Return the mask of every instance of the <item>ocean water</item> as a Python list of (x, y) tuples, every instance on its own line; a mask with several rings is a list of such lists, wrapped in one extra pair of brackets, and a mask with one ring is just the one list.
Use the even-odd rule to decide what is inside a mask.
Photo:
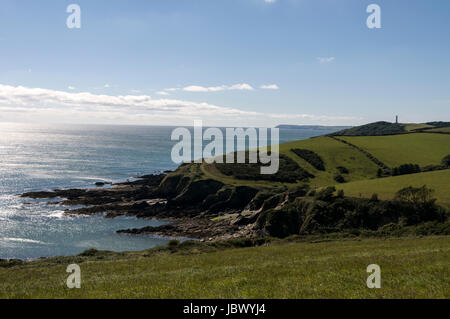
[[(116, 234), (117, 230), (122, 229), (161, 225), (166, 221), (136, 219), (132, 217), (121, 217), (114, 219), (105, 219), (102, 215), (92, 216), (69, 216), (62, 213), (66, 207), (50, 204), (48, 200), (33, 200), (21, 198), (17, 195), (29, 191), (50, 190), (58, 188), (79, 188), (92, 187), (96, 181), (124, 181), (139, 175), (174, 169), (178, 166), (170, 160), (171, 147), (177, 142), (169, 140), (173, 127), (141, 126), (76, 125), (45, 125), (0, 123), (0, 259), (18, 258), (23, 259), (77, 254), (90, 248), (118, 251), (142, 250), (167, 243), (168, 238)], [(303, 139), (332, 132), (327, 130), (305, 129), (282, 129), (280, 133), (280, 142)]]

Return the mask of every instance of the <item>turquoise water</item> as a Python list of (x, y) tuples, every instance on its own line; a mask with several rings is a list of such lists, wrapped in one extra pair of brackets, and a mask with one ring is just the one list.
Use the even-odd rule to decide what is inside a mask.
[[(140, 250), (164, 244), (169, 240), (161, 237), (121, 235), (116, 234), (116, 230), (130, 228), (161, 225), (165, 221), (145, 220), (128, 217), (105, 219), (101, 215), (88, 217), (70, 216), (63, 214), (64, 207), (48, 204), (48, 200), (31, 200), (18, 197), (23, 192), (64, 188), (77, 188), (92, 187), (96, 181), (108, 181), (117, 182), (126, 180), (138, 175), (176, 168), (170, 157), (171, 149), (175, 142), (171, 141), (169, 137), (174, 127), (130, 126), (37, 125), (0, 123), (0, 259), (11, 258), (30, 259), (42, 257), (77, 254), (89, 248), (123, 251)], [(280, 130), (280, 143), (330, 133), (323, 130), (297, 130)]]

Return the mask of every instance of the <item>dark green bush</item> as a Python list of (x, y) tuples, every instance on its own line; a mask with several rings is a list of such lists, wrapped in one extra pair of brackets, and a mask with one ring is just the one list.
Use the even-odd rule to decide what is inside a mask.
[(275, 174), (261, 174), (260, 167), (261, 169), (261, 164), (257, 163), (254, 164), (250, 163), (235, 163), (224, 163), (215, 163), (216, 168), (225, 175), (234, 177), (234, 178), (246, 180), (264, 180), (284, 182), (294, 183), (297, 181), (306, 181), (315, 176), (301, 167), (296, 162), (286, 155), (280, 154), (279, 157), (279, 171)]
[(432, 221), (434, 222), (427, 222), (416, 226), (415, 229), (415, 234), (418, 235), (422, 236), (435, 235), (450, 235), (450, 221), (442, 222)]
[(323, 201), (328, 201), (332, 200), (334, 192), (336, 192), (336, 188), (334, 186), (330, 186), (316, 192), (314, 196), (315, 198), (315, 199)]
[(388, 223), (388, 224), (381, 226), (377, 231), (379, 234), (384, 235), (397, 236), (402, 235), (405, 231), (405, 229), (400, 225), (396, 223)]
[(383, 177), (383, 171), (380, 167), (377, 171), (377, 177)]
[(415, 164), (403, 164), (398, 167), (396, 167), (392, 169), (392, 175), (394, 176), (410, 174), (417, 173), (421, 172), (419, 165)]
[(175, 247), (180, 245), (180, 241), (178, 240), (172, 239), (174, 240), (170, 240), (167, 245), (170, 247)]
[(306, 161), (318, 170), (325, 171), (325, 167), (324, 162), (320, 156), (314, 152), (310, 150), (304, 149), (291, 149), (292, 152), (298, 156)]
[(336, 174), (334, 177), (334, 180), (339, 183), (345, 183), (346, 181), (344, 177), (340, 174)]
[(260, 215), (257, 221), (259, 227), (266, 230), (269, 235), (276, 237), (283, 238), (293, 234), (298, 234), (301, 226), (300, 217), (295, 207), (290, 206), (280, 210), (271, 209), (267, 211)]
[(100, 251), (98, 251), (98, 250), (94, 248), (90, 248), (79, 254), (79, 256), (94, 256), (100, 253)]
[(450, 167), (450, 155), (448, 155), (442, 159), (442, 165), (445, 167)]
[(26, 262), (18, 259), (12, 259), (8, 260), (4, 259), (0, 259), (0, 268), (7, 268), (23, 264)]
[(338, 166), (337, 169), (338, 170), (340, 174), (349, 174), (349, 170), (345, 167), (341, 166)]
[[(408, 195), (410, 190), (402, 191), (395, 200), (375, 200), (375, 194), (371, 199), (334, 196), (335, 189), (331, 187), (316, 192), (315, 197), (298, 197), (284, 206), (280, 209), (272, 209), (262, 212), (258, 218), (257, 225), (271, 236), (278, 237), (286, 237), (292, 235), (324, 234), (354, 230), (361, 232), (369, 231), (376, 235), (384, 235), (388, 234), (397, 236), (406, 232), (400, 227), (409, 227), (428, 222), (445, 223), (448, 219), (448, 212), (435, 204), (435, 200), (429, 196), (430, 192), (421, 188), (418, 195), (413, 191), (414, 196)], [(442, 229), (436, 226), (432, 226), (436, 233), (445, 233), (449, 227)], [(433, 231), (420, 228), (418, 231), (431, 233)]]

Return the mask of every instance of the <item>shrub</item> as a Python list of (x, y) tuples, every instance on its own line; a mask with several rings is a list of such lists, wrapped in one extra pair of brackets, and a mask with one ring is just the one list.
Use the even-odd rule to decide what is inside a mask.
[(0, 267), (5, 268), (13, 267), (14, 266), (21, 265), (25, 263), (25, 261), (17, 259), (12, 259), (8, 260), (4, 259), (0, 259)]
[(380, 227), (377, 231), (379, 233), (383, 235), (400, 235), (402, 228), (402, 226), (396, 223), (389, 223)]
[(227, 242), (233, 247), (237, 247), (241, 248), (250, 247), (254, 246), (254, 242), (251, 239), (247, 238), (242, 238), (238, 239), (232, 239)]
[(330, 201), (333, 197), (334, 192), (336, 192), (336, 188), (332, 186), (330, 186), (323, 189), (322, 189), (315, 194), (315, 199), (323, 201)]
[(419, 165), (415, 164), (403, 164), (398, 167), (393, 168), (392, 173), (393, 176), (410, 174), (417, 173), (421, 172)]
[(450, 167), (450, 155), (448, 155), (442, 159), (442, 165), (445, 167)]
[[(228, 176), (232, 176), (237, 179), (248, 180), (264, 180), (284, 182), (294, 183), (297, 181), (306, 181), (310, 178), (316, 177), (298, 165), (299, 164), (286, 155), (280, 154), (279, 157), (279, 171), (275, 174), (261, 174), (260, 167), (261, 169), (261, 164), (257, 163), (237, 163), (236, 158), (235, 159), (235, 163), (215, 163), (215, 167), (223, 174)], [(248, 151), (246, 153), (248, 156)]]
[(427, 172), (441, 170), (448, 168), (447, 166), (446, 168), (446, 166), (442, 164), (443, 165), (428, 165), (422, 168), (421, 171), (423, 172)]
[(260, 228), (265, 230), (268, 234), (275, 237), (284, 238), (290, 235), (299, 233), (301, 222), (300, 214), (294, 205), (289, 205), (279, 210), (271, 209), (262, 213), (258, 218), (257, 223)]
[(383, 171), (380, 167), (377, 171), (377, 177), (379, 177), (379, 178), (383, 176)]
[[(329, 187), (318, 191), (314, 197), (297, 197), (280, 208), (265, 210), (261, 212), (257, 221), (257, 226), (271, 236), (284, 238), (291, 235), (324, 234), (339, 232), (354, 232), (364, 233), (369, 232), (375, 236), (386, 235), (400, 236), (406, 233), (443, 234), (450, 231), (447, 212), (442, 208), (436, 205), (428, 189), (421, 188), (417, 190), (410, 188), (401, 191), (395, 200), (379, 200), (375, 194), (371, 199), (334, 196), (335, 188)], [(418, 225), (428, 222), (435, 222), (431, 224)], [(447, 226), (437, 226), (442, 224)]]
[(440, 222), (432, 221), (433, 222), (428, 222), (418, 225), (415, 230), (415, 234), (420, 236), (435, 235), (450, 235), (450, 222), (448, 221), (444, 222)]
[(94, 248), (90, 248), (79, 254), (79, 256), (94, 256), (98, 254), (99, 252), (98, 250)]
[(402, 189), (397, 192), (395, 198), (398, 200), (408, 202), (414, 205), (425, 205), (430, 203), (434, 203), (436, 201), (432, 197), (434, 190), (427, 188), (424, 184), (424, 186), (418, 188), (414, 187), (407, 187)]
[(318, 170), (323, 171), (325, 171), (325, 166), (323, 161), (321, 157), (313, 151), (305, 149), (291, 149), (292, 152), (309, 163), (311, 165)]
[(349, 170), (345, 167), (341, 166), (338, 166), (337, 169), (338, 170), (340, 174), (349, 174)]
[(180, 245), (180, 244), (179, 240), (172, 239), (174, 240), (170, 240), (167, 245), (170, 247), (175, 247)]
[(340, 174), (336, 174), (334, 177), (334, 180), (339, 183), (345, 183), (346, 181), (344, 177)]

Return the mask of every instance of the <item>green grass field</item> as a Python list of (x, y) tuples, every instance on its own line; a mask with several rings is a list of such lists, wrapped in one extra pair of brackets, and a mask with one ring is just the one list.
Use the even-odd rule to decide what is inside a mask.
[[(7, 298), (450, 298), (450, 237), (427, 237), (425, 238), (369, 239), (311, 243), (281, 243), (252, 248), (237, 248), (213, 252), (186, 255), (169, 253), (147, 257), (142, 252), (129, 259), (80, 261), (82, 284), (81, 289), (68, 289), (65, 284), (67, 278), (66, 267), (77, 257), (41, 260), (10, 268), (0, 268), (0, 298)], [(367, 274), (366, 269), (369, 264), (378, 264), (381, 268), (382, 288), (369, 290), (366, 285)]]
[[(450, 208), (450, 170), (440, 171), (384, 178), (375, 178), (379, 167), (370, 160), (361, 152), (345, 144), (328, 137), (319, 137), (304, 140), (285, 143), (280, 145), (280, 153), (287, 155), (296, 161), (299, 165), (315, 175), (309, 182), (312, 187), (318, 187), (334, 185), (339, 189), (343, 189), (347, 195), (369, 197), (375, 192), (383, 199), (392, 199), (397, 191), (408, 186), (420, 186), (425, 185), (435, 190), (434, 196), (438, 199), (438, 203)], [(406, 163), (416, 163), (422, 166), (433, 164), (440, 164), (443, 157), (450, 154), (450, 135), (438, 134), (414, 133), (390, 136), (350, 137), (340, 137), (366, 150), (389, 166), (394, 167)], [(227, 184), (271, 187), (283, 184), (265, 181), (238, 180), (224, 175), (207, 165), (202, 165), (202, 171), (205, 176), (222, 181)], [(325, 163), (326, 171), (319, 171), (290, 150), (295, 148), (307, 149), (313, 151), (321, 157)], [(337, 166), (344, 166), (349, 170), (349, 174), (345, 176), (347, 183), (337, 185), (333, 177), (338, 173)]]
[(440, 164), (442, 159), (446, 156), (450, 154), (450, 135), (442, 134), (412, 133), (414, 134), (406, 134), (385, 136), (343, 137), (341, 138), (367, 151), (390, 167), (395, 167), (407, 163), (417, 164), (423, 166), (434, 164)]
[[(338, 173), (337, 166), (347, 167), (349, 174), (344, 176), (348, 182), (373, 179), (376, 175), (379, 167), (370, 160), (361, 152), (345, 144), (328, 137), (319, 137), (305, 140), (284, 143), (280, 145), (280, 153), (288, 156), (294, 160), (302, 167), (316, 176), (310, 180), (311, 186), (318, 187), (336, 184), (333, 177)], [(450, 135), (438, 134), (416, 133), (387, 136), (341, 137), (339, 137), (367, 151), (390, 167), (395, 167), (407, 163), (419, 164), (421, 166), (440, 164), (442, 159), (450, 153)], [(209, 178), (216, 179), (228, 184), (257, 186), (266, 187), (279, 183), (260, 181), (238, 180), (220, 173), (211, 165), (202, 165), (202, 171)], [(303, 159), (294, 154), (291, 150), (296, 148), (312, 150), (321, 157), (325, 163), (326, 171), (320, 171), (316, 169)]]
[(428, 130), (428, 131), (435, 132), (439, 132), (450, 133), (450, 127), (444, 127), (440, 128), (436, 128)]
[(432, 128), (433, 126), (425, 123), (421, 124), (409, 123), (411, 124), (403, 124), (403, 125), (405, 128), (405, 130), (409, 131), (421, 129), (428, 128)]
[(444, 170), (436, 171), (413, 174), (375, 179), (363, 181), (359, 181), (336, 185), (336, 189), (342, 189), (346, 195), (357, 197), (369, 197), (376, 193), (380, 199), (392, 199), (397, 191), (408, 186), (420, 187), (425, 185), (435, 191), (433, 197), (438, 198), (438, 203), (445, 207), (450, 208), (450, 193), (449, 189), (450, 181), (450, 169)]
[[(280, 145), (280, 152), (289, 156), (309, 171), (313, 173), (316, 177), (310, 181), (312, 186), (323, 186), (335, 183), (333, 177), (338, 173), (337, 166), (345, 166), (349, 171), (348, 180), (360, 180), (370, 178), (376, 176), (378, 166), (368, 159), (364, 154), (345, 144), (328, 137), (320, 137), (311, 139), (284, 143)], [(317, 170), (307, 162), (294, 154), (291, 150), (296, 148), (307, 149), (313, 151), (321, 157), (325, 164), (326, 171), (321, 171)]]
[[(337, 166), (343, 166), (349, 170), (349, 174), (345, 177), (350, 181), (361, 180), (375, 177), (377, 172), (378, 166), (368, 159), (365, 155), (351, 147), (328, 137), (319, 137), (310, 139), (284, 143), (280, 145), (280, 153), (288, 156), (298, 163), (298, 164), (316, 176), (309, 181), (312, 186), (323, 186), (335, 184), (333, 177), (338, 173)], [(231, 177), (221, 174), (210, 165), (202, 165), (202, 170), (206, 176), (223, 182), (229, 184), (267, 187), (275, 185), (282, 185), (278, 183), (263, 181), (237, 180)], [(311, 150), (318, 154), (323, 160), (327, 171), (320, 171), (316, 169), (307, 162), (293, 153), (291, 149), (299, 148)]]

